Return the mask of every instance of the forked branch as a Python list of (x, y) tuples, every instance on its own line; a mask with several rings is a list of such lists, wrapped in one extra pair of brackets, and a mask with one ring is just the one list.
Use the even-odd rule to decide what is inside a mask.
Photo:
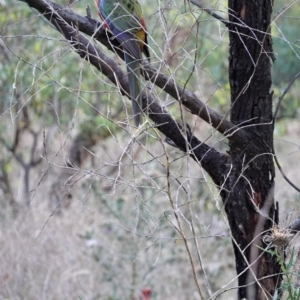
[[(144, 114), (147, 113), (149, 117), (154, 122), (156, 127), (166, 136), (173, 141), (178, 148), (188, 154), (201, 164), (204, 169), (208, 172), (217, 185), (222, 183), (222, 176), (226, 163), (227, 156), (220, 153), (197, 139), (188, 128), (185, 129), (179, 124), (165, 111), (161, 107), (147, 91), (142, 92)], [(112, 82), (117, 86), (122, 94), (128, 96), (129, 94), (129, 86), (127, 76), (115, 61), (107, 56), (101, 51), (87, 38), (78, 32), (78, 30), (69, 24), (70, 18), (62, 17), (67, 11), (63, 9), (58, 9), (58, 4), (54, 4), (60, 13), (58, 15), (53, 8), (52, 4), (42, 0), (27, 0), (28, 5), (39, 10), (47, 20), (53, 24), (58, 31), (61, 32), (66, 39), (77, 53), (84, 59), (88, 61), (108, 78)], [(145, 66), (146, 74), (147, 72), (150, 79), (161, 85), (170, 93), (172, 90), (172, 86), (182, 91), (178, 86), (164, 75), (157, 74), (151, 66)], [(184, 98), (183, 104), (189, 103), (191, 110), (196, 110), (197, 103), (190, 92), (184, 91)], [(206, 114), (208, 119), (213, 119), (208, 114), (209, 109), (204, 104), (200, 102), (200, 108), (198, 108), (198, 115)], [(223, 124), (231, 124), (223, 119), (219, 115), (220, 122), (219, 126), (226, 130)], [(90, 27), (90, 21), (79, 16), (78, 22), (81, 20)], [(92, 33), (91, 28), (86, 32)], [(179, 93), (172, 92), (174, 96)], [(108, 41), (108, 47), (111, 41)], [(194, 100), (194, 107), (192, 104)], [(61, 14), (62, 10), (64, 14)]]
[[(151, 81), (170, 95), (184, 106), (193, 114), (197, 115), (230, 140), (234, 140), (238, 144), (245, 145), (251, 138), (248, 132), (240, 128), (238, 129), (229, 121), (224, 117), (206, 105), (194, 94), (175, 83), (173, 79), (165, 75), (160, 73), (152, 66), (150, 64), (144, 63), (145, 70), (144, 75), (146, 79)], [(110, 50), (118, 54), (123, 60), (123, 53), (120, 49), (120, 45), (116, 39), (110, 39), (111, 35), (100, 26), (101, 24), (90, 17), (83, 17), (73, 12), (72, 10), (64, 8), (58, 4), (50, 1), (30, 0), (24, 0), (29, 6), (35, 8), (46, 18), (51, 22), (51, 18), (58, 18), (62, 21), (76, 28), (80, 31), (94, 38)]]

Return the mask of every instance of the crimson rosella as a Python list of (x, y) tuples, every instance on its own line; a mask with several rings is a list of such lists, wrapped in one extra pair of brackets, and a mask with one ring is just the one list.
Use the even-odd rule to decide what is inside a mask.
[(130, 94), (132, 98), (134, 119), (136, 126), (141, 125), (141, 117), (140, 108), (142, 108), (142, 103), (140, 81), (140, 72), (141, 74), (140, 64), (142, 57), (142, 51), (150, 62), (150, 55), (148, 46), (146, 28), (141, 7), (138, 0), (96, 0), (100, 16), (104, 22), (104, 26), (109, 29), (117, 40), (119, 41), (124, 52), (124, 58), (127, 68)]

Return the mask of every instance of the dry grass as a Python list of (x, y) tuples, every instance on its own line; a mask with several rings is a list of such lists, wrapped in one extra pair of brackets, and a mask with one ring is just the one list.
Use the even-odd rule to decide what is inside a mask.
[[(1, 298), (18, 299), (131, 299), (132, 295), (147, 287), (153, 288), (154, 299), (193, 299), (196, 292), (191, 275), (190, 266), (183, 245), (172, 240), (172, 233), (167, 240), (162, 239), (158, 242), (158, 235), (154, 238), (136, 236), (131, 232), (127, 231), (104, 219), (98, 214), (87, 209), (83, 209), (81, 204), (74, 202), (68, 210), (64, 211), (62, 215), (49, 217), (49, 210), (43, 205), (32, 209), (26, 216), (21, 215), (15, 220), (11, 219), (2, 222), (2, 229), (0, 239), (1, 247), (0, 292)], [(217, 278), (221, 269), (228, 274), (228, 262), (220, 261), (219, 257), (230, 251), (220, 244), (217, 249), (211, 242), (214, 251), (209, 262), (206, 257), (208, 253), (207, 239), (205, 243), (199, 242), (205, 254), (207, 269), (210, 276)]]
[[(186, 250), (180, 236), (175, 229), (176, 223), (168, 200), (164, 193), (166, 181), (165, 171), (156, 161), (145, 165), (143, 170), (155, 179), (157, 189), (150, 184), (147, 176), (135, 169), (134, 176), (130, 165), (122, 171), (122, 179), (114, 192), (107, 186), (112, 184), (109, 179), (93, 175), (83, 177), (71, 190), (73, 196), (70, 206), (63, 207), (68, 198), (64, 198), (57, 209), (54, 204), (49, 202), (49, 190), (61, 169), (57, 168), (48, 174), (31, 197), (31, 206), (29, 210), (22, 208), (16, 218), (12, 214), (9, 205), (1, 211), (0, 260), (0, 299), (132, 299), (138, 296), (142, 289), (151, 288), (153, 292), (151, 299), (198, 299), (198, 296)], [(204, 267), (212, 293), (219, 291), (235, 277), (234, 259), (229, 236), (222, 212), (214, 198), (215, 189), (209, 190), (210, 183), (199, 175), (199, 165), (191, 167), (190, 196), (195, 228)], [(171, 195), (177, 202), (182, 214), (180, 218), (192, 252), (199, 282), (207, 299), (208, 294), (188, 221), (189, 215), (186, 205), (187, 195), (173, 182)], [(292, 195), (297, 195), (277, 175), (277, 187), (283, 214), (290, 211), (297, 215), (298, 207), (290, 202)], [(179, 161), (172, 166), (172, 170), (183, 183), (187, 171), (185, 163)], [(101, 164), (114, 158), (112, 153), (106, 153), (100, 149), (97, 156), (101, 158)], [(220, 295), (217, 299), (236, 299), (236, 289)], [(291, 156), (285, 154), (281, 149), (283, 166), (291, 165)], [(134, 178), (138, 178), (138, 185), (127, 186)], [(151, 145), (147, 148), (157, 155), (159, 150)], [(147, 159), (146, 153), (140, 153), (140, 162)], [(34, 183), (38, 182), (39, 175), (35, 174)], [(22, 172), (16, 168), (16, 177)], [(77, 176), (79, 177), (85, 172), (81, 170)], [(237, 284), (233, 281), (227, 288)], [(16, 183), (16, 194), (19, 187)], [(43, 165), (38, 173), (42, 173)], [(114, 149), (112, 140), (110, 146)]]
[[(53, 161), (56, 165), (44, 178), (31, 195), (31, 206), (29, 210), (22, 206), (16, 218), (8, 205), (2, 212), (0, 242), (1, 246), (0, 291), (0, 298), (17, 299), (132, 299), (138, 296), (143, 288), (152, 288), (152, 299), (197, 299), (198, 296), (186, 250), (181, 238), (175, 229), (177, 225), (166, 192), (166, 170), (156, 161), (147, 155), (146, 151), (141, 151), (136, 159), (141, 164), (142, 170), (135, 168), (134, 174), (130, 161), (124, 160), (121, 169), (120, 180), (113, 191), (111, 178), (116, 178), (116, 170), (109, 176), (103, 177), (98, 174), (109, 174), (108, 170), (87, 175), (82, 168), (72, 180), (81, 178), (74, 186), (66, 185), (65, 190), (71, 189), (72, 197), (70, 204), (68, 197), (62, 197), (58, 207), (50, 199), (49, 195), (52, 184), (64, 170), (57, 166), (63, 165), (62, 153)], [(216, 191), (203, 177), (198, 165), (194, 165), (189, 172), (191, 176), (189, 197), (176, 182), (172, 183), (171, 195), (181, 211), (180, 218), (191, 249), (198, 278), (204, 294), (208, 297), (205, 281), (197, 255), (192, 233), (188, 222), (189, 216), (186, 201), (190, 198), (196, 233), (205, 270), (212, 293), (216, 291), (234, 277), (233, 255), (227, 228), (220, 210), (217, 208)], [(122, 146), (126, 145), (126, 140), (117, 142), (113, 139), (106, 142), (106, 148), (99, 148), (92, 165), (88, 162), (85, 170), (95, 169), (119, 157)], [(174, 161), (170, 168), (186, 188), (186, 159)], [(32, 175), (31, 188), (35, 187), (48, 164), (44, 162)], [(14, 172), (16, 177), (20, 179), (14, 186), (16, 194), (21, 190), (21, 169), (15, 166)], [(154, 155), (159, 155), (161, 151), (157, 145), (148, 144), (147, 149)], [(172, 159), (177, 156), (172, 148), (169, 148)], [(218, 299), (231, 299), (228, 293)], [(57, 153), (48, 151), (48, 157)], [(17, 201), (22, 204), (22, 194)], [(104, 149), (114, 149), (110, 152)], [(5, 199), (0, 200), (5, 204)], [(65, 191), (59, 190), (61, 194)], [(208, 185), (212, 190), (207, 189)]]

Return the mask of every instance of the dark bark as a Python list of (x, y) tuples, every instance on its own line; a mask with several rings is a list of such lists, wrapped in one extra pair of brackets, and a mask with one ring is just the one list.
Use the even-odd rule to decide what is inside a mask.
[[(280, 268), (275, 259), (268, 254), (259, 250), (257, 246), (266, 247), (261, 241), (263, 231), (270, 229), (273, 225), (272, 221), (277, 214), (274, 204), (273, 189), (275, 173), (272, 153), (273, 135), (271, 79), (271, 61), (273, 57), (272, 42), (270, 34), (270, 25), (272, 9), (272, 1), (267, 0), (251, 1), (229, 0), (229, 20), (235, 24), (229, 25), (230, 34), (229, 75), (231, 91), (231, 122), (239, 126), (246, 126), (246, 130), (251, 137), (243, 147), (232, 140), (229, 143), (230, 162), (233, 168), (225, 186), (230, 193), (223, 193), (223, 200), (234, 240), (233, 245), (236, 258), (236, 269), (239, 276), (238, 280), (240, 288), (238, 293), (239, 299), (245, 298), (250, 299), (266, 299), (266, 296), (270, 298), (281, 283)], [(259, 259), (252, 267), (253, 275), (248, 267), (255, 259)], [(270, 217), (266, 218), (259, 214), (258, 209)], [(247, 26), (239, 26), (235, 23), (241, 23)]]

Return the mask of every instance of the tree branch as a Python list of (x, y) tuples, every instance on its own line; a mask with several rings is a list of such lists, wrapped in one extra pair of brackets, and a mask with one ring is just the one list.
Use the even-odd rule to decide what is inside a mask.
[(195, 0), (190, 0), (190, 2), (204, 11), (208, 14), (215, 18), (219, 21), (226, 25), (227, 26), (231, 23), (227, 20), (223, 18), (217, 14), (211, 9), (203, 7), (203, 5), (199, 2), (201, 1)]
[[(252, 138), (249, 133), (242, 129), (239, 129), (221, 115), (206, 105), (192, 93), (178, 85), (174, 81), (174, 80), (163, 74), (161, 74), (153, 67), (149, 63), (144, 63), (143, 65), (145, 69), (144, 75), (146, 79), (151, 81), (166, 92), (179, 101), (193, 114), (197, 115), (229, 139), (242, 146), (244, 146)], [(49, 20), (55, 12), (61, 19), (61, 20), (72, 26), (76, 26), (78, 30), (94, 38), (110, 50), (118, 54), (123, 59), (123, 53), (120, 49), (120, 45), (116, 39), (111, 39), (112, 35), (101, 27), (98, 22), (89, 17), (83, 17), (76, 14), (69, 9), (64, 8), (58, 4), (48, 1), (24, 0), (29, 6), (38, 10), (43, 16)]]
[(283, 92), (279, 98), (276, 108), (276, 109), (273, 116), (273, 123), (275, 123), (276, 116), (278, 112), (281, 105), (281, 103), (284, 97), (291, 87), (297, 78), (300, 77), (300, 72), (297, 73), (297, 74), (293, 76), (293, 77)]
[[(217, 185), (221, 184), (223, 179), (221, 175), (226, 167), (227, 156), (219, 152), (198, 140), (189, 129), (183, 130), (182, 126), (176, 122), (168, 113), (164, 111), (151, 95), (144, 90), (142, 94), (144, 112), (147, 112), (149, 118), (153, 120), (159, 130), (174, 142), (179, 149), (187, 153), (197, 161), (201, 163), (202, 167), (208, 172)], [(91, 43), (91, 41), (81, 34), (66, 22), (64, 18), (57, 14), (53, 10), (52, 4), (42, 0), (27, 0), (28, 5), (37, 9), (42, 12), (44, 17), (48, 19), (55, 27), (63, 35), (73, 48), (81, 57), (88, 61), (108, 78), (112, 82), (119, 88), (121, 93), (129, 97), (129, 86), (127, 76), (115, 61), (107, 56)]]
[[(278, 112), (282, 101), (284, 97), (291, 87), (292, 85), (299, 76), (300, 78), (300, 72), (298, 72), (291, 80), (279, 98), (273, 117), (273, 124), (275, 124), (276, 116)], [(280, 164), (277, 158), (277, 156), (275, 152), (274, 141), (273, 144), (273, 151), (276, 164), (279, 170), (283, 177), (293, 188), (299, 192), (300, 192), (300, 188), (297, 186), (287, 177), (282, 169)]]

